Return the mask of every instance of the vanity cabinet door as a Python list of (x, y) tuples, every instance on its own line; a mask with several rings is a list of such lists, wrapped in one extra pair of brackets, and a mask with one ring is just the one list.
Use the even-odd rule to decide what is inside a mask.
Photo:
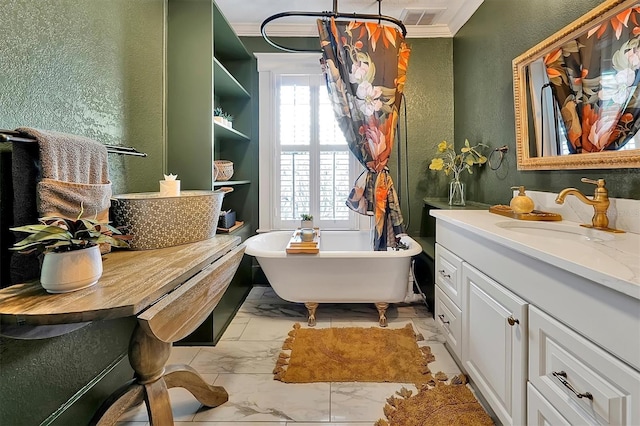
[(501, 285), (467, 263), (463, 263), (462, 270), (463, 300), (463, 333), (462, 362), (471, 378), (504, 425), (522, 425), (526, 423), (527, 323), (527, 303)]

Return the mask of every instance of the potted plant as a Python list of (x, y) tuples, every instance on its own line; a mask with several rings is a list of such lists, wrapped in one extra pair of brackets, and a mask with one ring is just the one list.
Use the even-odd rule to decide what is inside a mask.
[(232, 127), (232, 124), (234, 120), (234, 116), (226, 112), (222, 114), (223, 120), (227, 127)]
[(124, 235), (116, 228), (106, 223), (102, 223), (92, 219), (82, 218), (83, 208), (75, 220), (61, 217), (45, 217), (39, 219), (39, 224), (9, 228), (13, 231), (23, 232), (31, 235), (14, 244), (13, 250), (23, 253), (29, 253), (36, 251), (44, 254), (41, 271), (40, 283), (50, 293), (63, 293), (77, 290), (88, 287), (96, 283), (102, 274), (102, 262), (99, 244), (107, 243), (115, 247), (128, 247), (126, 240), (130, 239), (129, 235)]
[(224, 114), (225, 114), (222, 109), (221, 107), (216, 107), (213, 112), (214, 116), (214, 121), (216, 121), (220, 123), (220, 124), (224, 124), (224, 119), (225, 121)]
[(301, 214), (301, 229), (313, 229), (313, 216), (309, 214)]

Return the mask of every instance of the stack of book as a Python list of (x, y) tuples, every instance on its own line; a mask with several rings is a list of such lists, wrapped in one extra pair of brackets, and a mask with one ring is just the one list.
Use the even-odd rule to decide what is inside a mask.
[(309, 241), (302, 241), (301, 228), (294, 231), (286, 248), (286, 253), (291, 254), (315, 254), (319, 253), (319, 248), (320, 232), (319, 228), (313, 228), (313, 240)]

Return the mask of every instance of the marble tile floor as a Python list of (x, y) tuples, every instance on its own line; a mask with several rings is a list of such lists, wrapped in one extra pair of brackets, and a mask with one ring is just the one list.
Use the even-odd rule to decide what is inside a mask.
[[(291, 303), (281, 299), (268, 287), (254, 287), (216, 346), (212, 347), (174, 347), (168, 363), (190, 364), (211, 384), (224, 387), (229, 394), (229, 401), (218, 407), (206, 409), (186, 390), (179, 388), (169, 389), (175, 425), (240, 426), (345, 426), (370, 425), (384, 416), (383, 409), (386, 399), (404, 386), (415, 391), (415, 385), (395, 383), (331, 383), (287, 384), (274, 380), (272, 372), (283, 342), (295, 321), (306, 327), (306, 309), (304, 305)], [(433, 372), (442, 371), (452, 376), (461, 372), (444, 345), (444, 338), (439, 332), (434, 320), (423, 303), (391, 305), (387, 313), (389, 327), (404, 327), (408, 322), (426, 338), (417, 344), (430, 346), (437, 360), (429, 365)], [(378, 325), (378, 314), (373, 304), (321, 304), (317, 311), (317, 327), (370, 327)], [(126, 412), (119, 420), (118, 426), (146, 426), (150, 424), (143, 405)]]

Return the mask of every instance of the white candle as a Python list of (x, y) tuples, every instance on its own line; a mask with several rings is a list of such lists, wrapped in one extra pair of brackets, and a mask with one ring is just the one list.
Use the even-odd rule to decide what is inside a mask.
[(180, 180), (160, 180), (160, 196), (180, 196)]

